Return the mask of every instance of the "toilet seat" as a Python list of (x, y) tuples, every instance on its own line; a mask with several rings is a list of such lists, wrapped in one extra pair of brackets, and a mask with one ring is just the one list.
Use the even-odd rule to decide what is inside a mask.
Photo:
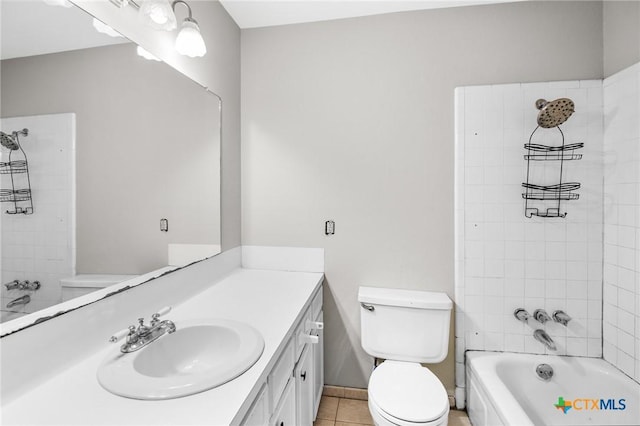
[(443, 426), (448, 424), (448, 412), (438, 419), (428, 422), (410, 422), (396, 418), (391, 416), (379, 407), (370, 399), (368, 403), (370, 413), (376, 426)]
[(368, 389), (370, 406), (376, 409), (379, 414), (393, 424), (418, 426), (439, 424), (448, 415), (449, 409), (448, 396), (444, 387), (437, 377), (429, 370), (417, 363), (387, 360), (374, 370), (371, 376)]

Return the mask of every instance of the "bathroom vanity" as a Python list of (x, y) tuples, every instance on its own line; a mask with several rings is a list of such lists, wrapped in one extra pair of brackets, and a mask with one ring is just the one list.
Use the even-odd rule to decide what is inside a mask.
[[(3, 351), (14, 363), (18, 353), (25, 357), (23, 363), (35, 362), (35, 357), (50, 366), (34, 368), (42, 370), (37, 377), (25, 377), (22, 385), (17, 374), (3, 379), (2, 424), (55, 424), (78, 425), (83, 424), (187, 425), (311, 425), (318, 407), (323, 386), (322, 311), (322, 291), (323, 273), (317, 268), (296, 267), (247, 258), (239, 248), (160, 278), (165, 280), (146, 289), (139, 288), (111, 297), (31, 328), (3, 337)], [(135, 324), (137, 317), (148, 317), (163, 306), (149, 306), (143, 299), (156, 303), (165, 303), (167, 289), (188, 288), (188, 278), (205, 279), (212, 277), (188, 298), (173, 305), (172, 311), (163, 317), (174, 322), (179, 331), (182, 323), (192, 323), (209, 318), (242, 322), (256, 329), (264, 338), (264, 350), (256, 363), (240, 376), (218, 387), (188, 396), (163, 400), (139, 400), (114, 395), (101, 387), (96, 376), (102, 362), (119, 351), (120, 343), (108, 344), (109, 337), (126, 323)], [(67, 365), (61, 361), (66, 349), (69, 358), (77, 357), (73, 347), (59, 348), (74, 340), (68, 335), (48, 338), (48, 328), (56, 321), (63, 327), (72, 320), (75, 328), (84, 318), (87, 329), (99, 323), (95, 331), (102, 343)], [(104, 324), (98, 320), (107, 311), (114, 324)], [(116, 312), (119, 296), (125, 318)], [(129, 316), (136, 303), (140, 303), (138, 315)], [(37, 348), (46, 344), (50, 349), (50, 356)], [(82, 335), (77, 335), (77, 349), (81, 352)], [(87, 344), (91, 347), (93, 336), (87, 336)], [(33, 343), (33, 352), (25, 346)], [(216, 274), (216, 267), (226, 270)]]

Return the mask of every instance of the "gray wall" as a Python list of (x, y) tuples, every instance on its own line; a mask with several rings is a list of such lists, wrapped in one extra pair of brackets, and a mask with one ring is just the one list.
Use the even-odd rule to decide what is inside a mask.
[[(220, 180), (219, 99), (165, 63), (144, 60), (136, 54), (133, 43), (2, 61), (2, 86), (0, 103), (4, 117), (76, 112), (77, 273), (141, 274), (167, 265), (167, 243), (220, 244)], [(161, 217), (169, 220), (169, 233), (158, 230)]]
[(603, 8), (604, 74), (607, 77), (640, 61), (640, 1), (634, 0), (632, 1), (604, 1)]
[[(454, 283), (454, 118), (453, 91), (456, 86), (480, 84), (602, 78), (602, 4), (598, 2), (525, 2), (510, 4), (444, 9), (247, 30), (242, 31), (242, 222), (243, 244), (321, 247), (326, 248), (325, 333), (326, 383), (365, 388), (372, 360), (360, 348), (358, 286), (365, 285), (444, 291), (453, 299)], [(454, 355), (451, 343), (447, 360), (433, 369), (451, 392), (454, 386)], [(326, 219), (336, 220), (336, 235), (323, 236), (323, 224)]]
[(115, 7), (109, 2), (99, 2), (92, 0), (70, 0), (75, 4), (87, 11), (168, 63), (203, 86), (208, 88), (222, 98), (223, 105), (222, 118), (222, 142), (221, 151), (222, 159), (221, 182), (221, 231), (222, 249), (226, 250), (240, 245), (241, 236), (240, 155), (240, 29), (222, 6), (217, 0), (205, 0), (189, 2), (193, 12), (193, 17), (197, 20), (207, 47), (207, 54), (201, 58), (190, 58), (177, 54), (173, 46), (177, 32), (156, 31), (140, 24), (136, 10), (132, 7), (121, 9)]

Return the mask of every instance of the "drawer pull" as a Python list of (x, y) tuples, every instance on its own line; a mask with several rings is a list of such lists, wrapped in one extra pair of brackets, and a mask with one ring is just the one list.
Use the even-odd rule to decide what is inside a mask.
[(319, 341), (319, 337), (313, 335), (304, 334), (300, 335), (299, 345), (303, 345), (307, 343), (313, 344), (317, 344)]
[(302, 375), (300, 375), (303, 381), (306, 381), (306, 377), (307, 373), (306, 371), (302, 373), (300, 374)]
[(363, 308), (371, 312), (373, 312), (375, 309), (376, 308), (372, 305), (366, 304), (362, 302), (360, 304), (362, 308)]
[(306, 329), (309, 330), (321, 330), (325, 327), (324, 326), (323, 322), (316, 321), (312, 321), (308, 320), (306, 323)]

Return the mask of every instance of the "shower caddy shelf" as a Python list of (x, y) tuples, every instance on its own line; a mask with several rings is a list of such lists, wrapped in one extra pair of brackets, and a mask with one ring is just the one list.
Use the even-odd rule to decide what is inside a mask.
[[(28, 162), (26, 154), (18, 142), (16, 148), (9, 151), (9, 162), (0, 162), (0, 175), (10, 175), (11, 188), (4, 188), (0, 189), (0, 203), (13, 203), (13, 210), (6, 210), (6, 214), (23, 214), (28, 215), (34, 213)], [(11, 160), (12, 154), (16, 151), (20, 151), (24, 157), (24, 160)], [(26, 177), (23, 187), (18, 187), (15, 177), (22, 175)], [(23, 129), (22, 134), (24, 135), (28, 134), (28, 129)], [(29, 203), (24, 206), (18, 206), (18, 203)], [(15, 133), (14, 135), (17, 141), (17, 136)]]
[[(567, 213), (561, 211), (561, 201), (578, 200), (580, 195), (574, 192), (580, 188), (580, 183), (576, 182), (563, 182), (564, 161), (569, 161), (582, 159), (582, 154), (574, 152), (584, 147), (584, 143), (574, 143), (565, 145), (564, 140), (564, 134), (558, 125), (556, 126), (562, 137), (562, 144), (559, 146), (553, 146), (531, 143), (533, 136), (539, 127), (536, 127), (529, 138), (529, 142), (523, 146), (527, 151), (523, 158), (527, 161), (527, 169), (526, 182), (522, 183), (522, 187), (526, 190), (522, 194), (522, 198), (525, 199), (525, 216), (529, 218), (533, 216), (544, 217), (559, 217), (564, 218)], [(559, 183), (551, 185), (538, 185), (530, 182), (531, 161), (559, 161)], [(540, 201), (557, 201), (556, 206), (542, 210), (537, 207), (529, 207), (529, 200)]]

